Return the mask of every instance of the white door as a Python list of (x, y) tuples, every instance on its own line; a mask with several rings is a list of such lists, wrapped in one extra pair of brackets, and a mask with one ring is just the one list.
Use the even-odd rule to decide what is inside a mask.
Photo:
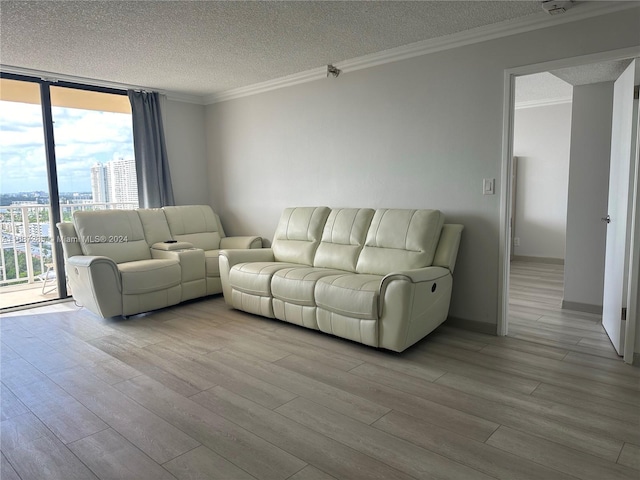
[(625, 283), (625, 267), (628, 261), (626, 247), (627, 219), (629, 203), (629, 186), (631, 175), (631, 151), (633, 131), (633, 99), (635, 64), (635, 59), (615, 82), (614, 89), (609, 188), (605, 266), (603, 308), (603, 325), (619, 355), (623, 355), (624, 341), (624, 332), (622, 314)]

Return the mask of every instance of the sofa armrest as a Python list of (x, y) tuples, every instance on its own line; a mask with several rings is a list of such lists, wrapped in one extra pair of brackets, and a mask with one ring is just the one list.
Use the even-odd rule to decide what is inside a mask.
[(229, 274), (232, 267), (236, 264), (250, 262), (273, 262), (275, 260), (272, 248), (257, 248), (255, 249), (243, 249), (221, 250), (219, 254), (219, 263), (220, 275), (225, 301), (228, 305), (232, 305), (231, 300), (231, 288), (229, 282)]
[(225, 237), (221, 238), (220, 243), (220, 249), (251, 249), (262, 248), (262, 238), (258, 236), (233, 236), (231, 237)]
[(180, 250), (184, 250), (189, 249), (194, 247), (192, 243), (187, 242), (177, 241), (175, 242), (157, 242), (152, 245), (152, 250), (171, 251)]
[(433, 266), (418, 269), (391, 273), (383, 278), (380, 291), (379, 304), (380, 319), (379, 324), (379, 346), (394, 351), (401, 352), (425, 336), (443, 322), (447, 317), (452, 288), (452, 275), (447, 268)]
[(260, 249), (227, 249), (221, 250), (219, 255), (222, 260), (223, 257), (227, 261), (230, 268), (239, 263), (254, 262), (273, 262), (275, 260), (272, 248), (262, 248)]
[(104, 256), (77, 255), (72, 257), (68, 258), (66, 262), (69, 267), (87, 268), (91, 268), (100, 265), (105, 265), (111, 267), (115, 273), (118, 273), (117, 265), (111, 258)]
[(85, 256), (77, 255), (66, 259), (66, 269), (73, 296), (77, 303), (104, 318), (122, 315), (122, 288), (121, 277), (117, 265), (112, 259), (102, 256)]
[(383, 285), (391, 281), (401, 279), (406, 279), (413, 283), (430, 282), (438, 279), (451, 273), (445, 268), (432, 266), (423, 268), (404, 271), (394, 272), (385, 276), (382, 281)]

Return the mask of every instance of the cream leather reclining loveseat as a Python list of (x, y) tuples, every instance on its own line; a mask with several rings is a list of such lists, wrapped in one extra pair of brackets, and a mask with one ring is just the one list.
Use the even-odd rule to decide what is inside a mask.
[(279, 222), (271, 248), (255, 250), (223, 250), (220, 254), (220, 267), (225, 301), (236, 309), (293, 323), (373, 346), (400, 352), (427, 335), (447, 318), (452, 288), (452, 277), (463, 225), (444, 224), (444, 215), (437, 210), (345, 209), (330, 209), (326, 207), (286, 208)]
[(80, 304), (101, 317), (126, 316), (170, 306), (190, 299), (222, 292), (218, 256), (220, 248), (259, 248), (263, 245), (260, 237), (226, 237), (219, 218), (207, 205), (167, 207), (156, 209), (86, 211), (74, 212), (73, 223), (61, 223), (57, 225), (62, 238), (67, 275), (74, 299)]

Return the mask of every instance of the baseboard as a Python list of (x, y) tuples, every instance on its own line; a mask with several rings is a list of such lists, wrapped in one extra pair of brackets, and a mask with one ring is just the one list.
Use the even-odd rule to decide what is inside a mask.
[(562, 302), (562, 309), (572, 310), (582, 312), (600, 315), (602, 315), (603, 311), (603, 307), (600, 305), (596, 305), (588, 304), (577, 302), (571, 302), (564, 300)]
[(529, 262), (534, 263), (538, 263), (560, 265), (564, 265), (564, 259), (561, 258), (547, 257), (525, 256), (519, 255), (512, 255), (512, 261)]
[(449, 316), (447, 319), (445, 324), (448, 326), (485, 334), (493, 335), (497, 335), (497, 325), (492, 323), (468, 320), (456, 317)]

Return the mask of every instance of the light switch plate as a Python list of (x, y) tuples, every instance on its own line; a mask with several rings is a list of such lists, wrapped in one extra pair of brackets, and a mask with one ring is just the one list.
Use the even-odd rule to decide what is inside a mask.
[(494, 195), (495, 193), (495, 179), (483, 179), (483, 195)]

